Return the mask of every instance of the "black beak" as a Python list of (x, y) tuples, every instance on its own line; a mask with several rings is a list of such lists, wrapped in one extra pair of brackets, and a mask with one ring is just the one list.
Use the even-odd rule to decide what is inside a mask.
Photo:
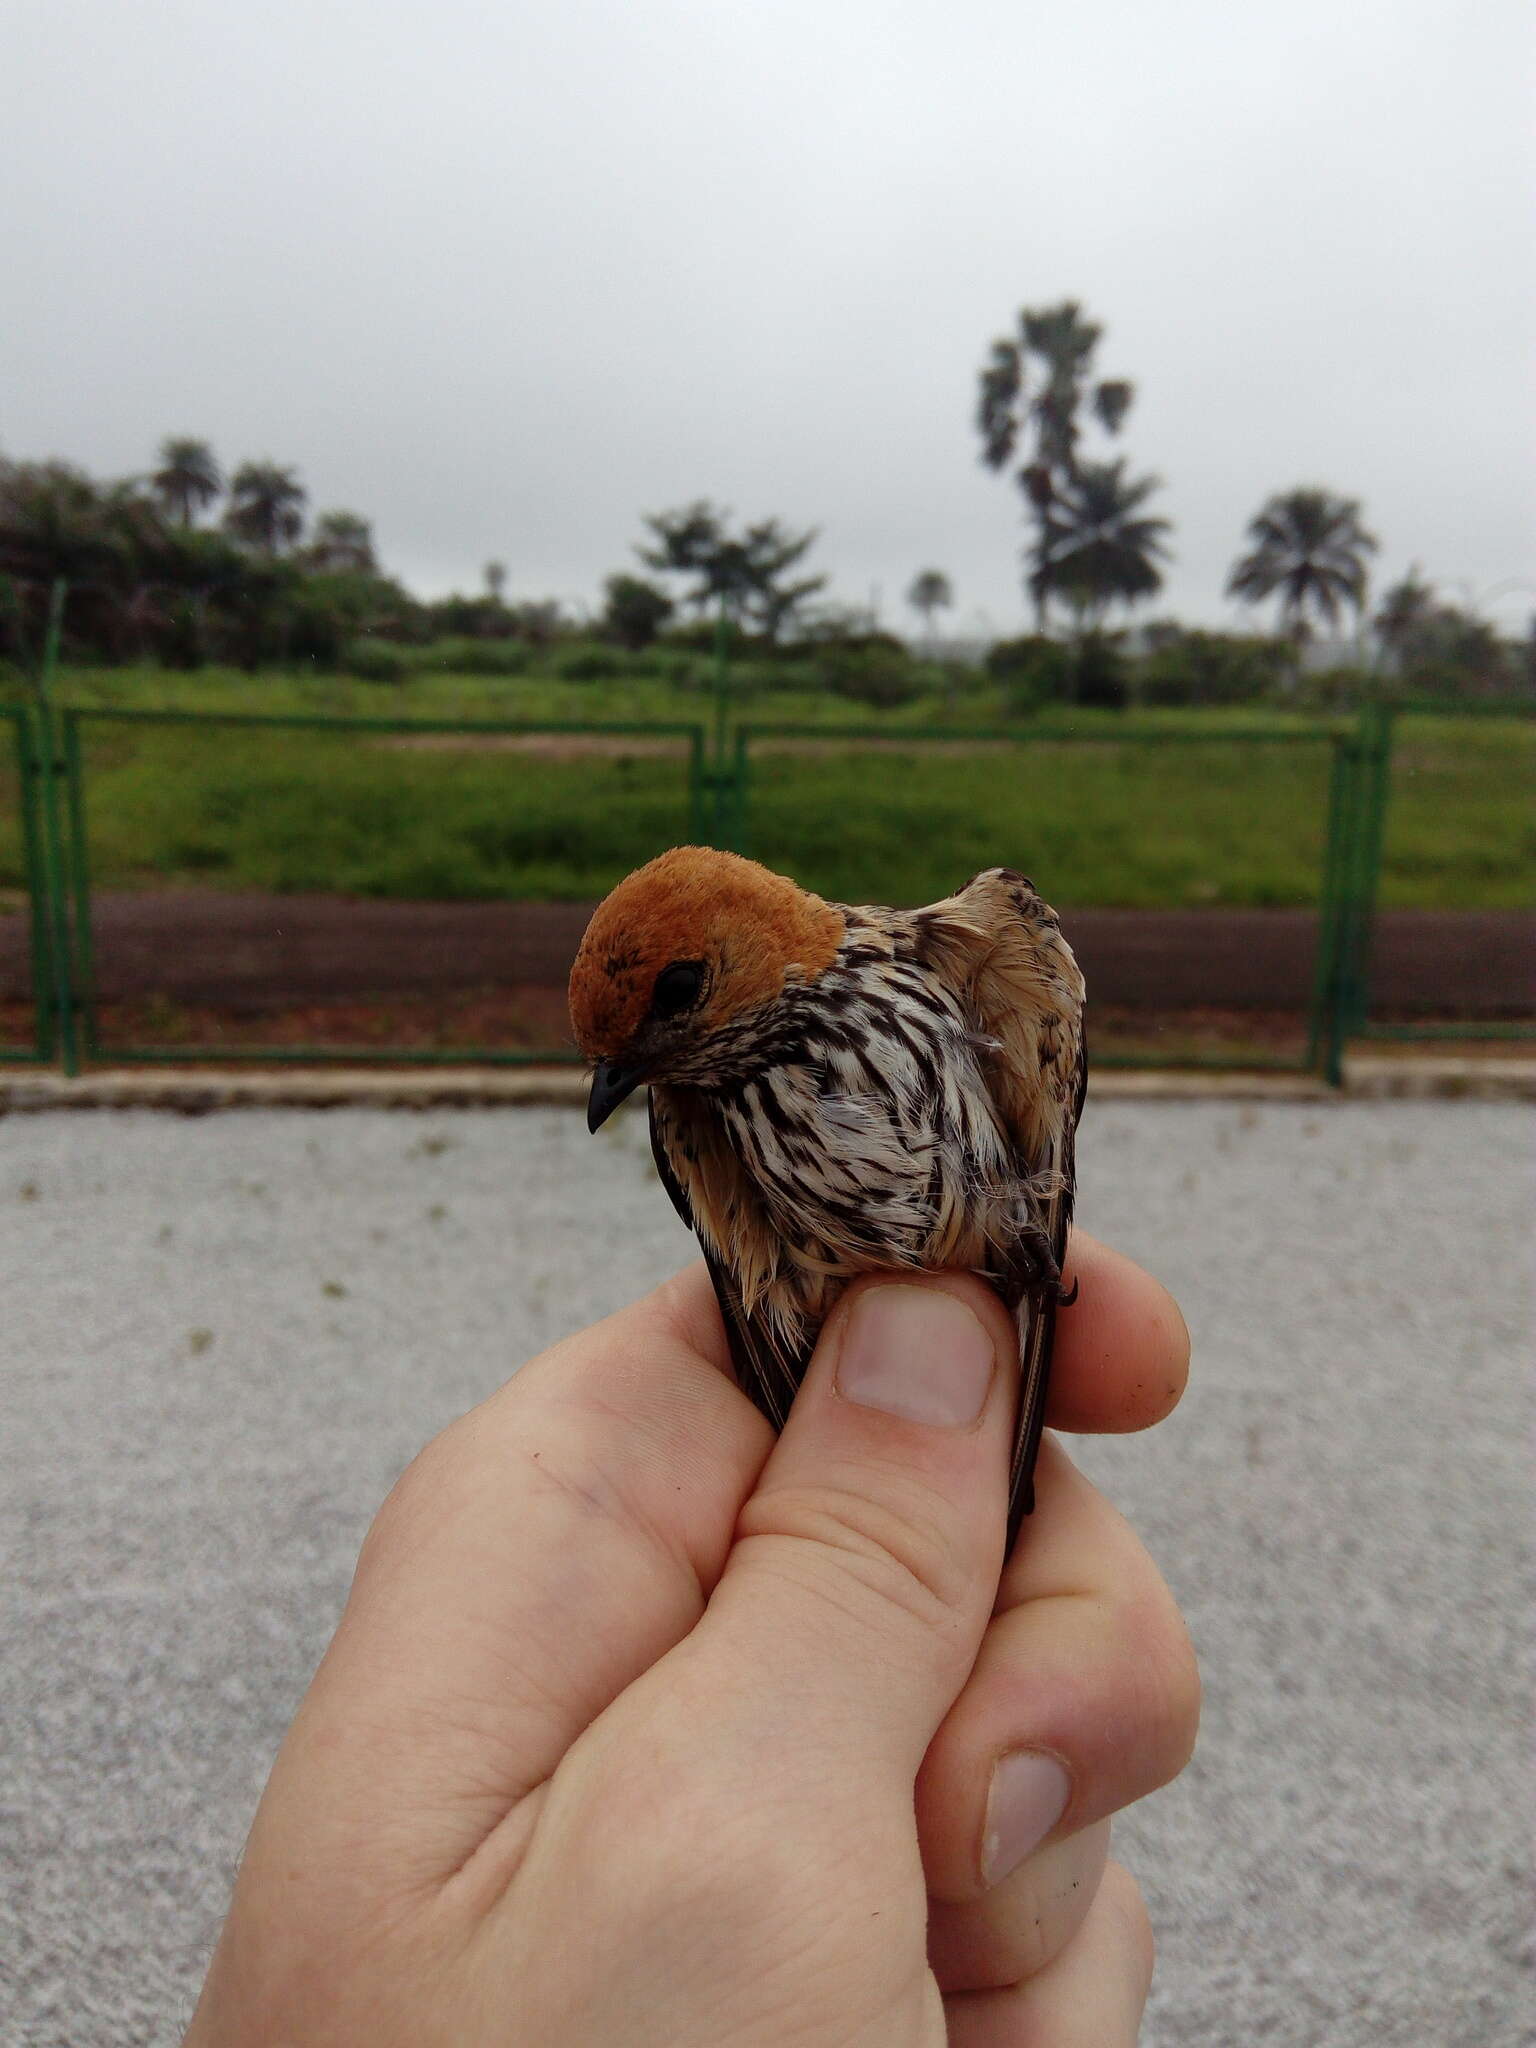
[(644, 1077), (639, 1069), (623, 1067), (615, 1062), (603, 1062), (596, 1068), (589, 1097), (587, 1116), (589, 1132), (595, 1133), (614, 1111), (642, 1082)]

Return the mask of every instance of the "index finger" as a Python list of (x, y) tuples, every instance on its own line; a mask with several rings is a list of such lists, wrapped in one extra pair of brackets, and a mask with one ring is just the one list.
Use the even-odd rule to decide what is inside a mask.
[(1063, 1277), (1069, 1289), (1077, 1283), (1077, 1300), (1058, 1311), (1047, 1420), (1055, 1428), (1086, 1434), (1131, 1432), (1150, 1427), (1170, 1413), (1184, 1393), (1190, 1357), (1190, 1334), (1175, 1300), (1165, 1287), (1130, 1259), (1083, 1232), (1074, 1230), (1069, 1241)]

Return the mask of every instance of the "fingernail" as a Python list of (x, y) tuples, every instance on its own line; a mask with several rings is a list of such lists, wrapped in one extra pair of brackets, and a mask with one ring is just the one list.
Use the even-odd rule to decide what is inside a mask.
[(1001, 1882), (1041, 1843), (1062, 1815), (1070, 1793), (1070, 1779), (1061, 1763), (1048, 1754), (1020, 1751), (1003, 1756), (994, 1769), (987, 1803), (981, 1857), (983, 1881), (989, 1887)]
[(995, 1362), (991, 1338), (975, 1315), (959, 1298), (941, 1290), (891, 1285), (872, 1288), (856, 1298), (843, 1334), (836, 1372), (837, 1389), (846, 1400), (917, 1422), (936, 1426), (963, 1427), (976, 1422), (985, 1403)]

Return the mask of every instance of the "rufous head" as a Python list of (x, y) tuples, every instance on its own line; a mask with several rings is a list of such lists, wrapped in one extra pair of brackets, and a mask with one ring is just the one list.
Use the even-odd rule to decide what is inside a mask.
[(700, 847), (680, 847), (663, 854), (627, 877), (596, 909), (569, 978), (569, 1008), (576, 1043), (596, 1070), (588, 1111), (593, 1131), (634, 1088), (652, 1080), (703, 1084), (739, 1076), (763, 1019), (789, 986), (814, 981), (832, 962), (843, 934), (842, 913), (792, 881), (738, 855)]

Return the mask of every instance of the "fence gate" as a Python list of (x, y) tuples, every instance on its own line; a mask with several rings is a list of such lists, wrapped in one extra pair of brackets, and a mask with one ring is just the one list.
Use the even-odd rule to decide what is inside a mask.
[[(1193, 731), (1125, 724), (1076, 728), (1044, 721), (1023, 728), (743, 725), (736, 738), (744, 849), (834, 898), (914, 903), (941, 898), (977, 869), (1003, 862), (1029, 872), (1070, 914), (1069, 930), (1087, 967), (1094, 1063), (1101, 1067), (1209, 1067), (1317, 1071), (1339, 1081), (1338, 1004), (1349, 997), (1361, 940), (1358, 807), (1366, 795), (1357, 740), (1344, 728), (1316, 723)], [(1224, 887), (1236, 900), (1223, 912)]]
[(454, 722), (362, 717), (70, 710), (60, 719), (70, 966), (82, 1057), (122, 1063), (216, 1061), (522, 1064), (575, 1059), (565, 1014), (565, 976), (590, 902), (641, 860), (706, 830), (702, 729), (694, 724)]

